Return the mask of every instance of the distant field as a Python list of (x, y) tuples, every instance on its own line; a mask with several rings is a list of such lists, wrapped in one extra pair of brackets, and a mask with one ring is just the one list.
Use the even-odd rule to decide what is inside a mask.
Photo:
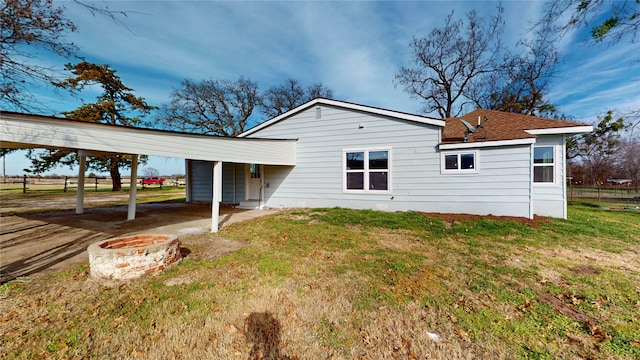
[[(35, 184), (28, 186), (27, 192), (23, 193), (22, 188), (0, 189), (0, 214), (6, 215), (66, 209), (73, 209), (76, 205), (77, 188), (69, 187), (66, 192), (60, 185)], [(111, 185), (101, 184), (97, 190), (93, 187), (85, 187), (85, 208), (128, 204), (129, 195), (128, 187), (118, 192), (111, 191)], [(139, 185), (136, 195), (137, 203), (167, 201), (185, 201), (185, 187), (165, 186), (145, 186), (144, 191)]]

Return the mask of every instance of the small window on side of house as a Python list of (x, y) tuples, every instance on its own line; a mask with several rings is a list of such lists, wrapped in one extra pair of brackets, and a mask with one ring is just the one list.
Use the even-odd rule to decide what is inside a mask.
[(543, 184), (555, 184), (555, 170), (556, 166), (555, 155), (555, 146), (534, 146), (533, 171), (534, 183)]
[(477, 151), (466, 151), (464, 152), (448, 152), (442, 153), (441, 160), (441, 172), (444, 174), (478, 173), (477, 167), (478, 155)]

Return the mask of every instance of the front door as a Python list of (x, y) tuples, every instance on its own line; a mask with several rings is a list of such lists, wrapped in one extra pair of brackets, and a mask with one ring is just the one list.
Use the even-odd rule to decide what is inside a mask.
[(246, 200), (261, 200), (262, 180), (262, 166), (259, 164), (247, 164), (246, 171)]

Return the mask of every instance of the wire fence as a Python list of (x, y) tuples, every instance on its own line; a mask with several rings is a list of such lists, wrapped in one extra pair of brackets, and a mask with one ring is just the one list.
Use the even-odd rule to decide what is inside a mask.
[[(608, 200), (624, 201), (640, 203), (640, 192), (631, 184), (626, 184), (622, 185), (604, 185), (598, 188), (590, 186), (572, 185), (567, 185), (567, 197), (570, 199), (585, 199)], [(77, 177), (48, 178), (26, 177), (7, 177), (0, 182), (0, 190), (15, 190), (20, 189), (24, 192), (30, 191), (47, 190), (77, 191)], [(97, 191), (110, 189), (112, 185), (110, 178), (102, 177), (87, 177), (85, 180), (85, 189)], [(181, 187), (185, 185), (185, 178), (165, 178), (164, 185)], [(128, 189), (130, 184), (129, 178), (122, 177), (122, 187)], [(143, 188), (142, 184), (138, 183), (137, 188)], [(147, 187), (153, 187), (159, 185), (144, 185)]]
[[(63, 192), (72, 191), (77, 191), (78, 185), (78, 177), (43, 178), (23, 176), (21, 177), (6, 177), (0, 181), (0, 190), (9, 191), (21, 191), (24, 193), (31, 191), (51, 191), (62, 190)], [(112, 186), (112, 182), (111, 178), (105, 177), (86, 177), (84, 183), (84, 188), (89, 191), (111, 190)], [(136, 185), (137, 188), (143, 189), (146, 187), (158, 187), (162, 188), (162, 185), (175, 186), (185, 186), (184, 178), (166, 178), (163, 184), (143, 184), (140, 180)], [(121, 181), (122, 188), (126, 190), (130, 185), (130, 178), (124, 176)]]
[(571, 199), (578, 199), (582, 198), (602, 200), (614, 200), (621, 201), (640, 202), (640, 192), (628, 183), (624, 185), (604, 186), (599, 187), (581, 186), (574, 185), (568, 186), (567, 190), (568, 198)]

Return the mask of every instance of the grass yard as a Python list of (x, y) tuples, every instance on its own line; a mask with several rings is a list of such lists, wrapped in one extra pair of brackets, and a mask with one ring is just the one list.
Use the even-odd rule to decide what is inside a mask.
[(89, 279), (87, 266), (49, 276), (14, 280), (0, 286), (0, 357), (13, 358), (282, 359), (640, 359), (640, 212), (619, 210), (616, 203), (604, 209), (592, 203), (582, 202), (569, 204), (570, 220), (547, 219), (534, 226), (513, 221), (480, 220), (468, 221), (445, 221), (413, 212), (391, 213), (337, 209), (293, 210), (223, 228), (219, 236), (244, 240), (249, 246), (227, 256), (212, 259), (189, 257), (163, 274), (124, 283), (102, 284)]

